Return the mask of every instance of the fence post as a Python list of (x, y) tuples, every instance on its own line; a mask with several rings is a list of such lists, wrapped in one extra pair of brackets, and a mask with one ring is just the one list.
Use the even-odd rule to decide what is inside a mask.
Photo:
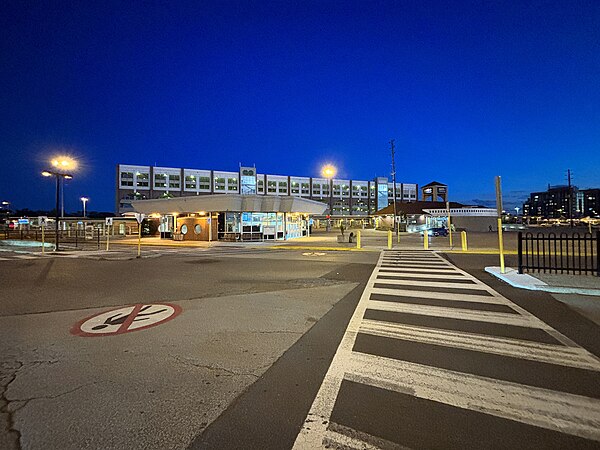
[(518, 233), (518, 273), (521, 274), (523, 273), (522, 249), (522, 233), (520, 230)]

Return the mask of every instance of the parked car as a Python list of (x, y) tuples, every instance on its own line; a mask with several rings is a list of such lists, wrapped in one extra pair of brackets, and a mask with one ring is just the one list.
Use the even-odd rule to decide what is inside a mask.
[[(431, 228), (427, 230), (428, 235), (431, 236), (447, 236), (449, 231), (445, 228)], [(424, 231), (423, 231), (419, 234), (424, 235)]]

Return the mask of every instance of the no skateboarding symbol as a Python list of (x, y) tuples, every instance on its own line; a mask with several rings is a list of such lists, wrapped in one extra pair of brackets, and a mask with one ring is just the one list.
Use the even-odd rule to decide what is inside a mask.
[(138, 304), (108, 311), (89, 317), (75, 324), (71, 330), (72, 334), (80, 336), (89, 337), (116, 335), (144, 329), (164, 323), (176, 317), (181, 311), (180, 306), (164, 303), (159, 303), (155, 304)]

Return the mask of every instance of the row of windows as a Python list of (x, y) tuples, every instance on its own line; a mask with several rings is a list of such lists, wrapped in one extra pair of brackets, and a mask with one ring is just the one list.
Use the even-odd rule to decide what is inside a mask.
[[(132, 187), (146, 189), (150, 188), (150, 175), (146, 173), (123, 171), (120, 175), (120, 187)], [(175, 190), (181, 188), (181, 176), (177, 174), (154, 173), (153, 187), (157, 189)], [(184, 189), (190, 191), (199, 191), (210, 192), (211, 176), (204, 176), (186, 175), (184, 181)], [(216, 176), (214, 180), (214, 191), (218, 192), (233, 191), (237, 192), (239, 188), (239, 182), (237, 177), (230, 177), (226, 178)], [(309, 182), (290, 182), (289, 190), (291, 194), (307, 196), (311, 195), (311, 187)], [(267, 180), (267, 193), (288, 194), (288, 182)], [(330, 196), (330, 183), (312, 183), (312, 196)], [(350, 197), (350, 186), (345, 184), (333, 184), (333, 195), (337, 197)], [(365, 185), (352, 185), (352, 198), (369, 197), (369, 187)], [(257, 193), (264, 193), (264, 179), (257, 179)], [(416, 198), (415, 190), (404, 193), (404, 198)], [(375, 185), (370, 185), (370, 197), (375, 198)], [(400, 191), (397, 191), (397, 198), (401, 198)], [(390, 189), (390, 197), (393, 191)]]

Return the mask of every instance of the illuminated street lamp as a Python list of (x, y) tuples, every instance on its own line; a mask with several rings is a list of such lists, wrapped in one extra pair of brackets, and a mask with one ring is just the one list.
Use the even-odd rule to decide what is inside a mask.
[(329, 205), (330, 215), (333, 215), (333, 178), (336, 173), (336, 169), (333, 165), (329, 164), (322, 167), (321, 172), (322, 176), (330, 180), (329, 192), (330, 190), (330, 198)]
[(56, 180), (56, 195), (55, 218), (56, 245), (54, 250), (59, 251), (59, 201), (61, 189), (61, 180), (73, 178), (71, 174), (67, 172), (76, 168), (77, 164), (74, 159), (64, 156), (66, 157), (57, 157), (51, 160), (51, 164), (55, 168), (51, 170), (46, 170), (41, 173), (43, 177), (50, 177), (54, 176)]
[(89, 200), (89, 198), (85, 197), (81, 197), (80, 200), (82, 201), (83, 207), (83, 218), (87, 217), (86, 216), (86, 204)]

